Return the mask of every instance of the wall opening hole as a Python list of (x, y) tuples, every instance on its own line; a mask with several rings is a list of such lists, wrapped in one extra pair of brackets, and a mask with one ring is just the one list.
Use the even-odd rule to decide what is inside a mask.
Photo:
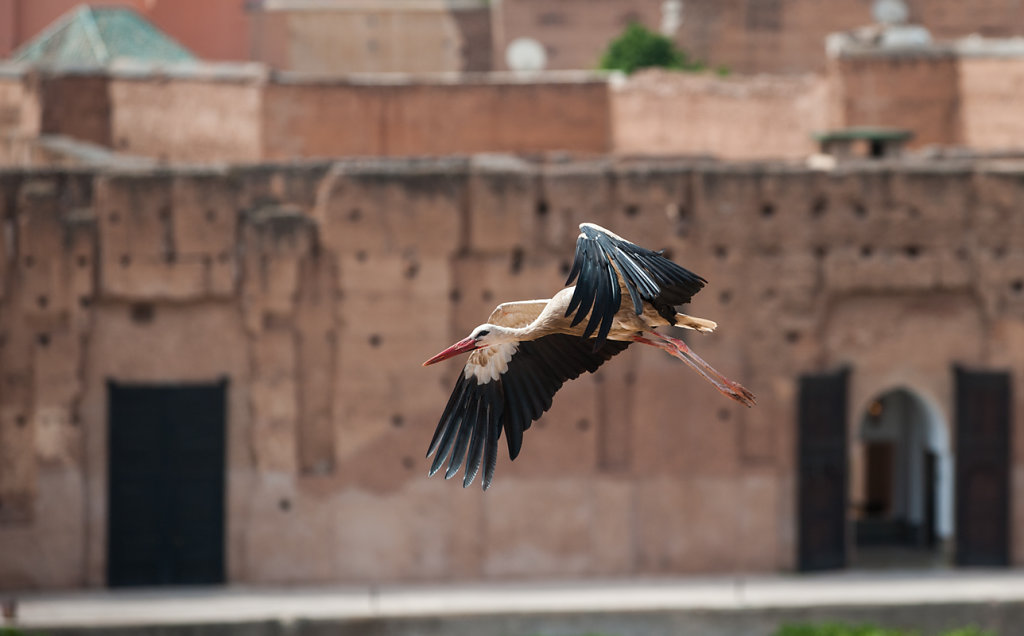
[(460, 290), (456, 289), (452, 289), (449, 293), (449, 297), (451, 302), (455, 303), (459, 302), (461, 298), (461, 294)]
[(549, 211), (549, 205), (547, 201), (542, 199), (537, 202), (536, 207), (536, 214), (541, 217), (543, 217), (547, 215)]
[(45, 309), (48, 305), (48, 297), (45, 295), (41, 295), (37, 297), (37, 304), (41, 309)]
[(770, 218), (774, 216), (775, 212), (775, 206), (771, 203), (764, 203), (761, 207), (761, 213), (762, 217), (766, 218)]
[(50, 338), (49, 334), (45, 333), (37, 334), (37, 342), (40, 347), (48, 347), (50, 343)]
[(817, 218), (823, 216), (827, 210), (828, 206), (828, 200), (823, 196), (819, 196), (814, 201), (811, 208), (811, 216)]
[(724, 245), (716, 245), (714, 248), (714, 253), (716, 257), (723, 260), (728, 257), (728, 248)]
[(140, 324), (147, 324), (153, 321), (155, 314), (155, 307), (153, 303), (133, 303), (130, 308), (130, 316), (133, 323)]
[(406, 267), (404, 273), (405, 278), (410, 280), (415, 279), (418, 274), (420, 266), (417, 262), (410, 262)]
[(785, 332), (785, 339), (787, 343), (794, 344), (799, 342), (801, 335), (798, 331), (794, 330), (790, 330)]
[(404, 418), (402, 414), (396, 413), (391, 416), (391, 423), (393, 427), (397, 428), (401, 428), (404, 424)]
[(873, 246), (869, 245), (862, 245), (860, 249), (860, 253), (861, 257), (867, 258), (872, 256), (874, 252)]
[(904, 252), (906, 256), (912, 259), (916, 259), (921, 254), (922, 248), (917, 245), (912, 244), (904, 247)]
[(362, 216), (362, 211), (358, 208), (354, 208), (349, 211), (348, 216), (349, 221), (353, 222), (357, 222), (361, 220)]
[(638, 205), (631, 204), (626, 206), (624, 212), (627, 217), (636, 217), (639, 213), (640, 210)]
[(510, 272), (514, 275), (519, 274), (522, 268), (524, 257), (524, 251), (522, 247), (517, 246), (512, 249), (510, 264)]
[(371, 347), (376, 348), (380, 346), (382, 342), (382, 337), (378, 334), (371, 334), (368, 339), (368, 341)]
[(719, 295), (719, 299), (721, 304), (727, 304), (731, 301), (732, 295), (731, 290), (722, 290)]

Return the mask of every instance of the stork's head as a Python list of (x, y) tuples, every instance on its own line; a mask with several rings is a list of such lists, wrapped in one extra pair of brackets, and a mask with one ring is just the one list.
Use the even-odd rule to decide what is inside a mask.
[(516, 341), (515, 333), (506, 327), (485, 323), (475, 328), (469, 336), (452, 345), (423, 363), (423, 367), (439, 362), (457, 355), (501, 343)]

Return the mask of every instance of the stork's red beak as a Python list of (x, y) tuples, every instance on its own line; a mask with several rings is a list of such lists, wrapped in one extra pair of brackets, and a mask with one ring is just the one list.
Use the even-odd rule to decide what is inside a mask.
[(476, 341), (471, 337), (467, 337), (451, 346), (424, 362), (422, 366), (427, 366), (447, 359), (460, 354), (476, 349)]

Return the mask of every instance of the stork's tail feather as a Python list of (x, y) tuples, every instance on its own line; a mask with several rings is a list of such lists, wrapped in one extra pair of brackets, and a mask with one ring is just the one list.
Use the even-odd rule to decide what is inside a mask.
[(675, 326), (691, 329), (704, 333), (711, 333), (716, 329), (717, 323), (711, 320), (691, 316), (681, 313), (676, 313), (675, 318)]

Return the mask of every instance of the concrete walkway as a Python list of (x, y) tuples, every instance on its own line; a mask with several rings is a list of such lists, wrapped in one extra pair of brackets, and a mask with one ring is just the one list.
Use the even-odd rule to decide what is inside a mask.
[(188, 627), (187, 633), (288, 634), (608, 634), (770, 634), (780, 622), (834, 618), (937, 630), (973, 624), (1005, 634), (1024, 634), (1024, 572), (1006, 570), (757, 576), (615, 581), (492, 583), (448, 585), (274, 588), (250, 587), (176, 588), (39, 593), (0, 592), (0, 599), (18, 599), (18, 628), (50, 634), (104, 633), (175, 634), (174, 626)]

